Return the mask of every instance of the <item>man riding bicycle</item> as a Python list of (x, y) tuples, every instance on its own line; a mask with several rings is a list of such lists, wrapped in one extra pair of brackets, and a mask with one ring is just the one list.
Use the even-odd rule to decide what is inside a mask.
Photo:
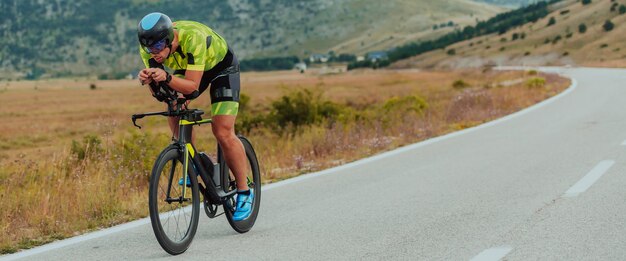
[[(206, 25), (191, 21), (178, 21), (173, 24), (167, 15), (155, 12), (147, 15), (140, 20), (138, 27), (138, 36), (140, 44), (140, 54), (146, 68), (140, 71), (138, 76), (142, 84), (149, 84), (152, 94), (158, 101), (165, 101), (167, 92), (175, 91), (184, 95), (196, 97), (209, 88), (211, 101), (212, 125), (212, 131), (223, 150), (227, 164), (235, 176), (237, 188), (237, 203), (233, 219), (238, 221), (245, 219), (250, 215), (254, 194), (249, 188), (246, 181), (247, 168), (244, 147), (233, 131), (239, 105), (240, 84), (239, 65), (237, 59), (223, 38)], [(174, 136), (178, 137), (179, 117), (169, 117), (168, 122)], [(164, 65), (174, 71), (173, 75), (165, 70)], [(179, 184), (184, 184), (182, 179)]]

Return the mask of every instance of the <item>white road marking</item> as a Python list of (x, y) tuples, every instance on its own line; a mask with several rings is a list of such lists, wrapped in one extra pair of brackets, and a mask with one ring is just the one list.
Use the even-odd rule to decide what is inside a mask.
[(590, 187), (611, 168), (615, 161), (611, 160), (606, 160), (601, 162), (597, 165), (586, 175), (569, 189), (564, 193), (563, 197), (569, 198), (578, 196), (579, 194), (584, 192)]
[[(320, 176), (331, 174), (363, 164), (369, 163), (427, 146), (431, 144), (446, 140), (479, 130), (487, 128), (526, 114), (541, 108), (550, 104), (572, 92), (577, 88), (577, 80), (571, 77), (571, 84), (568, 89), (559, 94), (547, 99), (532, 106), (501, 118), (473, 127), (434, 138), (386, 152), (372, 157), (359, 160), (343, 165), (313, 173), (303, 175), (275, 183), (262, 186), (262, 191), (266, 191), (287, 185), (299, 182)], [(44, 245), (12, 254), (0, 256), (0, 261), (13, 260), (26, 257), (64, 247), (97, 238), (145, 225), (150, 224), (150, 218), (146, 217), (138, 220), (82, 235), (54, 242)]]
[(484, 250), (479, 254), (471, 259), (470, 261), (495, 261), (500, 260), (506, 256), (513, 248), (509, 246), (499, 246), (501, 247), (496, 247)]

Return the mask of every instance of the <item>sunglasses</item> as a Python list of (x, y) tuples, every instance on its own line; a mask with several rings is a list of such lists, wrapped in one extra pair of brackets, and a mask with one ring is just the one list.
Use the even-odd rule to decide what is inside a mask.
[(166, 39), (163, 39), (159, 41), (148, 47), (144, 46), (144, 48), (147, 52), (152, 54), (156, 54), (160, 52), (164, 49), (166, 48)]

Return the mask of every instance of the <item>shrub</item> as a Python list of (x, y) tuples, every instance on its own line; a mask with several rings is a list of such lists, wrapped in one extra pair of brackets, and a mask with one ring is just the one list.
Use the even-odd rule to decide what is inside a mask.
[(469, 87), (470, 85), (466, 82), (461, 79), (454, 81), (452, 85), (454, 89), (463, 89)]
[(447, 52), (448, 55), (455, 55), (456, 53), (455, 49), (449, 49)]
[(147, 179), (154, 162), (160, 152), (171, 140), (171, 134), (160, 134), (132, 129), (129, 136), (124, 137), (118, 141), (117, 141), (113, 152), (117, 160), (115, 163), (116, 166), (126, 168), (137, 175)]
[(533, 77), (526, 82), (526, 86), (530, 88), (541, 88), (545, 86), (546, 81), (544, 78), (540, 77)]
[(265, 116), (261, 114), (257, 114), (251, 113), (249, 106), (250, 100), (250, 96), (242, 93), (240, 96), (239, 106), (239, 110), (236, 123), (235, 124), (235, 130), (239, 133), (248, 134), (252, 129), (262, 125), (265, 120)]
[(531, 76), (533, 76), (537, 75), (538, 72), (535, 70), (531, 70), (527, 71), (527, 74)]
[(609, 31), (613, 30), (614, 26), (614, 25), (610, 20), (606, 20), (603, 26), (604, 30), (608, 32)]
[(587, 5), (591, 3), (593, 1), (591, 0), (582, 0), (582, 4), (585, 5)]
[(78, 160), (82, 160), (86, 158), (90, 158), (93, 156), (97, 156), (103, 152), (102, 143), (101, 139), (98, 136), (89, 134), (83, 137), (83, 142), (81, 143), (75, 140), (72, 141), (70, 152), (77, 157)]
[(408, 96), (400, 97), (393, 97), (387, 100), (383, 106), (386, 113), (391, 113), (389, 112), (397, 113), (401, 114), (414, 112), (415, 113), (422, 114), (425, 109), (429, 108), (427, 102), (423, 98), (413, 95)]
[(626, 6), (622, 4), (621, 6), (620, 4), (618, 11), (619, 9), (619, 14), (625, 14), (626, 12)]
[(587, 26), (583, 23), (582, 22), (579, 26), (579, 33), (585, 33), (587, 29)]
[(549, 21), (547, 25), (548, 26), (554, 25), (556, 23), (556, 19), (553, 17), (552, 16), (549, 20)]
[(341, 110), (341, 106), (330, 101), (322, 100), (322, 92), (315, 92), (305, 88), (304, 90), (292, 92), (271, 103), (271, 110), (268, 116), (268, 124), (275, 126), (279, 126), (282, 131), (290, 126), (296, 129), (301, 126), (318, 123), (325, 119), (333, 119), (338, 115)]

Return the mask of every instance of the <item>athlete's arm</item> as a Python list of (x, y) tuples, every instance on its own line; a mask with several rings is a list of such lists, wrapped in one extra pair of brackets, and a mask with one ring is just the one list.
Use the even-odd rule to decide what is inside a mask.
[[(190, 94), (195, 91), (198, 90), (203, 73), (203, 71), (197, 71), (187, 70), (185, 74), (185, 78), (173, 77), (172, 75), (170, 81), (168, 85), (173, 89), (181, 93), (186, 94)], [(152, 79), (158, 82), (163, 82), (167, 80), (167, 72), (161, 69), (157, 68), (151, 68), (147, 70), (149, 70)]]

